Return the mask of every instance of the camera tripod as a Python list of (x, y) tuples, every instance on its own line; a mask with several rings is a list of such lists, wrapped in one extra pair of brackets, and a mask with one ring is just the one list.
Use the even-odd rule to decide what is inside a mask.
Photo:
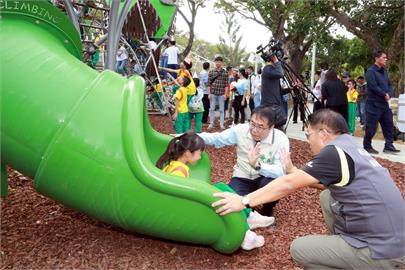
[[(283, 60), (281, 60), (285, 75), (283, 79), (285, 83), (290, 89), (290, 93), (293, 99), (294, 103), (297, 103), (297, 107), (299, 111), (301, 120), (303, 123), (302, 128), (303, 132), (308, 125), (307, 123), (308, 117), (311, 113), (311, 112), (307, 104), (307, 98), (308, 94), (313, 97), (314, 101), (319, 101), (319, 100), (308, 86), (307, 87), (301, 77), (295, 73), (287, 63)], [(287, 122), (285, 125), (284, 130), (286, 130), (293, 115), (295, 109), (292, 109), (288, 118)]]

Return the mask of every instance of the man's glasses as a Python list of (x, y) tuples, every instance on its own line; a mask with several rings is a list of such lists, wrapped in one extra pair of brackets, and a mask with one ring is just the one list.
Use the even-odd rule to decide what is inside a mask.
[(306, 139), (309, 140), (310, 137), (314, 132), (309, 133), (311, 132), (305, 132)]
[(327, 133), (332, 133), (328, 130), (323, 128), (320, 129), (312, 132), (305, 132), (306, 139), (309, 140), (310, 137), (313, 133), (323, 131)]
[(261, 132), (261, 131), (265, 131), (266, 130), (270, 128), (268, 127), (261, 126), (256, 123), (252, 121), (249, 121), (249, 125), (251, 130), (255, 129)]

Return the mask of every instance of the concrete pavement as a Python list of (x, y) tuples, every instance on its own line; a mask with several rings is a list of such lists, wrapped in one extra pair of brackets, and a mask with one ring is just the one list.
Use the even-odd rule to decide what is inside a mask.
[[(373, 138), (372, 144), (374, 149), (375, 149), (380, 153), (372, 156), (381, 158), (391, 160), (389, 161), (399, 162), (405, 164), (405, 143), (401, 141), (395, 141), (394, 146), (398, 149), (402, 151), (397, 154), (387, 154), (383, 152), (384, 144), (384, 140)], [(303, 130), (302, 132), (302, 122), (300, 121), (296, 124), (292, 124), (292, 118), (287, 127), (286, 133), (289, 138), (291, 138), (306, 141), (305, 135)], [(363, 137), (354, 136), (359, 146), (362, 147), (363, 143)]]

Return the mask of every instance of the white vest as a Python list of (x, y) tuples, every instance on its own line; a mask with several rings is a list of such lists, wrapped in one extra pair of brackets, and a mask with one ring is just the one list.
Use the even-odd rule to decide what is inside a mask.
[[(252, 180), (261, 176), (258, 173), (250, 164), (248, 158), (248, 152), (253, 149), (256, 143), (251, 136), (248, 123), (244, 124), (240, 124), (236, 126), (237, 130), (237, 162), (234, 167), (233, 177), (247, 178)], [(288, 149), (289, 142), (287, 137), (284, 133), (277, 129), (273, 128), (270, 132), (268, 136), (260, 142), (260, 155), (259, 160), (261, 164), (273, 164), (274, 157), (275, 153), (284, 148)]]

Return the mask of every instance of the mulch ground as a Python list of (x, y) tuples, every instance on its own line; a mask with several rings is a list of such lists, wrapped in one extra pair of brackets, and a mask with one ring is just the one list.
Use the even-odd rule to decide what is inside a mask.
[[(72, 210), (36, 193), (29, 178), (9, 168), (9, 196), (1, 200), (1, 262), (0, 269), (242, 269), (302, 269), (292, 261), (289, 252), (289, 245), (294, 238), (310, 234), (322, 234), (326, 233), (319, 204), (319, 191), (308, 188), (282, 199), (275, 208), (277, 224), (274, 228), (256, 230), (258, 233), (264, 235), (266, 242), (263, 248), (249, 252), (239, 250), (231, 255), (223, 255), (208, 247), (183, 244), (131, 233), (98, 221)], [(208, 147), (207, 151), (212, 161), (212, 181), (229, 181), (235, 161), (235, 147), (216, 149)], [(293, 162), (299, 166), (304, 164), (312, 157), (307, 142), (291, 140), (292, 156)], [(378, 159), (381, 164), (389, 170), (404, 196), (405, 193), (404, 164)], [(174, 133), (167, 118), (160, 116), (151, 116), (152, 123), (161, 133)]]

